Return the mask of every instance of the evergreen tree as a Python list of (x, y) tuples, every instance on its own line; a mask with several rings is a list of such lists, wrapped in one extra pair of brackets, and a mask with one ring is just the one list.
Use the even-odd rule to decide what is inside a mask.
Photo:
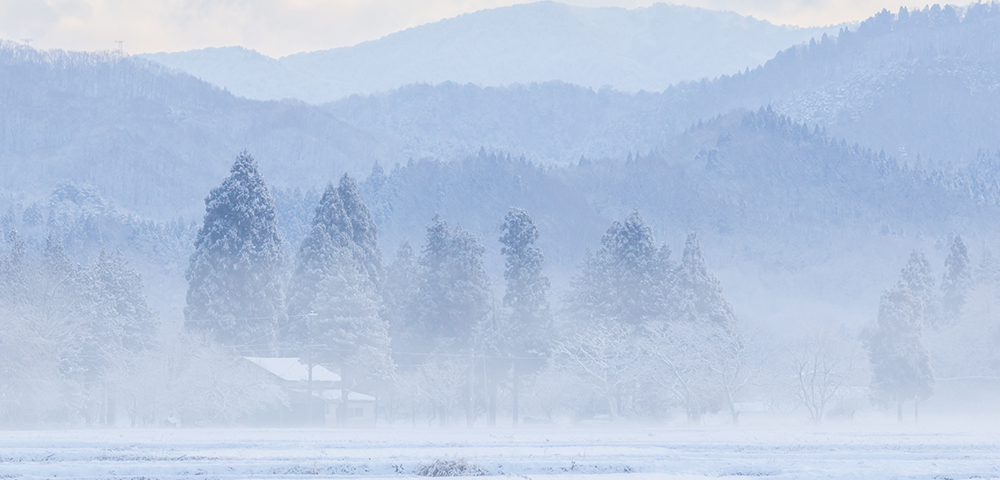
[(869, 358), (873, 368), (872, 384), (870, 388), (873, 401), (877, 403), (896, 403), (898, 419), (902, 421), (902, 409), (904, 402), (912, 399), (916, 402), (928, 398), (933, 392), (934, 379), (927, 352), (921, 341), (922, 326), (926, 323), (927, 307), (927, 292), (929, 272), (922, 254), (914, 251), (895, 286), (882, 296), (875, 328), (868, 341)]
[(489, 281), (483, 265), (484, 248), (472, 234), (459, 228), (453, 230), (436, 214), (427, 228), (426, 242), (419, 260), (421, 272), (417, 304), (419, 315), (417, 330), (424, 339), (425, 349), (454, 352), (466, 350), (470, 347), (476, 327), (485, 319), (490, 309)]
[(289, 312), (286, 339), (298, 346), (295, 350), (310, 363), (336, 363), (342, 378), (342, 406), (346, 406), (348, 392), (363, 378), (385, 378), (391, 370), (389, 355), (389, 340), (386, 322), (380, 315), (381, 301), (380, 292), (384, 276), (380, 251), (377, 246), (377, 232), (367, 208), (358, 196), (355, 183), (345, 174), (337, 187), (329, 184), (316, 209), (311, 229), (298, 252), (296, 266), (290, 283)]
[(580, 319), (593, 323), (612, 321), (636, 326), (656, 318), (661, 318), (670, 304), (673, 287), (673, 266), (669, 259), (670, 251), (666, 245), (657, 248), (651, 231), (636, 210), (622, 222), (614, 221), (602, 238), (600, 250), (593, 254), (588, 254), (581, 272), (572, 282), (573, 289), (569, 298), (570, 307)]
[[(434, 359), (421, 369), (425, 380), (431, 383), (424, 386), (432, 391), (449, 392), (458, 382), (466, 385), (464, 399), (467, 422), (470, 426), (474, 419), (472, 391), (475, 380), (473, 359), (456, 358), (451, 355), (460, 353), (472, 356), (475, 337), (489, 318), (491, 303), (489, 283), (483, 264), (484, 249), (474, 235), (459, 228), (452, 230), (436, 213), (427, 229), (426, 242), (419, 259), (420, 277), (414, 309), (417, 313), (416, 322), (410, 330), (416, 343), (415, 352), (446, 355)], [(439, 400), (434, 402), (442, 424), (446, 424), (452, 402)], [(462, 370), (465, 374), (463, 379), (452, 375)]]
[(419, 286), (420, 268), (417, 257), (409, 242), (403, 241), (397, 250), (394, 261), (387, 270), (385, 293), (385, 309), (391, 338), (396, 347), (405, 352), (417, 347), (417, 340), (421, 335), (413, 331), (416, 326), (417, 311), (414, 307), (417, 297)]
[(53, 343), (60, 355), (60, 365), (65, 375), (77, 376), (86, 371), (86, 359), (80, 356), (84, 332), (82, 321), (85, 311), (81, 297), (81, 289), (80, 269), (67, 256), (60, 242), (48, 236), (42, 258), (39, 278), (29, 284), (32, 291), (25, 307), (28, 312), (35, 311), (41, 335)]
[(152, 347), (157, 326), (154, 314), (147, 304), (141, 276), (129, 267), (124, 255), (120, 252), (112, 255), (103, 250), (87, 275), (88, 301), (90, 312), (88, 323), (89, 335), (97, 341), (93, 348), (99, 356), (111, 359), (133, 355)]
[(901, 273), (899, 281), (906, 285), (910, 293), (915, 299), (918, 310), (919, 321), (924, 325), (934, 325), (939, 321), (940, 315), (939, 303), (933, 273), (929, 263), (923, 253), (915, 250), (911, 254), (907, 264)]
[[(551, 338), (552, 322), (547, 295), (550, 285), (549, 280), (542, 272), (544, 257), (540, 249), (534, 246), (539, 234), (536, 226), (528, 213), (523, 209), (511, 207), (506, 215), (502, 225), (500, 241), (503, 245), (501, 252), (505, 257), (505, 270), (506, 290), (502, 302), (508, 312), (497, 342), (501, 353), (513, 358), (512, 386), (513, 416), (514, 426), (518, 423), (520, 375), (526, 370), (541, 366), (540, 360), (548, 356), (549, 344)], [(491, 422), (495, 417), (495, 389), (490, 387), (490, 406)]]
[[(375, 287), (365, 273), (361, 271), (348, 250), (342, 249), (337, 252), (317, 286), (317, 295), (313, 303), (315, 316), (309, 318), (309, 338), (311, 343), (305, 354), (310, 362), (334, 364), (341, 375), (341, 408), (347, 408), (349, 392), (365, 381), (383, 380), (390, 376), (393, 366), (389, 356), (390, 344), (386, 323), (380, 316), (381, 305)], [(341, 413), (338, 418), (345, 418)]]
[[(84, 368), (91, 399), (100, 409), (98, 417), (103, 425), (115, 425), (116, 403), (116, 388), (110, 377), (128, 368), (132, 360), (140, 353), (152, 347), (156, 330), (155, 316), (147, 305), (140, 275), (129, 268), (124, 256), (119, 252), (113, 256), (102, 250), (97, 260), (83, 275), (83, 308), (86, 312), (86, 318), (82, 333), (81, 356), (85, 359)], [(98, 392), (94, 382), (99, 382), (100, 388)]]
[(351, 253), (356, 263), (379, 293), (383, 287), (385, 274), (381, 251), (377, 244), (377, 228), (369, 209), (360, 197), (356, 183), (346, 173), (341, 179), (337, 189), (338, 194), (340, 197), (346, 219), (350, 222)]
[[(544, 257), (540, 249), (533, 245), (540, 233), (526, 210), (512, 207), (508, 212), (501, 227), (501, 254), (505, 256), (505, 271), (506, 289), (502, 304), (511, 310), (511, 333), (514, 338), (522, 337), (531, 332), (543, 332), (547, 330), (550, 315), (547, 294), (550, 284), (548, 279), (542, 272)], [(540, 349), (527, 345), (522, 351), (540, 351)]]
[(297, 255), (295, 269), (290, 279), (288, 298), (288, 323), (281, 329), (283, 339), (296, 345), (308, 344), (312, 341), (309, 337), (307, 316), (314, 313), (316, 299), (320, 292), (320, 283), (335, 270), (339, 268), (339, 254), (350, 248), (352, 235), (349, 220), (346, 216), (338, 189), (331, 184), (327, 187), (316, 208), (310, 231), (303, 240)]
[(992, 286), (997, 285), (1000, 281), (1000, 262), (994, 257), (989, 249), (984, 249), (982, 253), (980, 264), (975, 273), (975, 284)]
[(690, 321), (706, 321), (723, 328), (728, 328), (735, 325), (736, 317), (731, 305), (725, 300), (720, 283), (716, 277), (708, 270), (696, 233), (690, 232), (687, 238), (678, 276), (678, 297), (683, 318)]
[(945, 261), (945, 271), (941, 286), (941, 300), (942, 320), (946, 323), (953, 323), (960, 317), (965, 306), (968, 295), (972, 285), (972, 274), (968, 252), (960, 236), (956, 235), (952, 242), (949, 254)]
[(282, 275), (285, 259), (275, 219), (275, 209), (268, 189), (253, 157), (245, 151), (238, 155), (227, 179), (206, 198), (206, 213), (203, 225), (198, 233), (186, 276), (189, 285), (185, 313), (185, 324), (188, 329), (207, 333), (221, 343), (255, 351), (259, 354), (273, 352), (276, 326), (285, 314)]
[(27, 281), (30, 267), (27, 256), (27, 246), (16, 230), (10, 229), (7, 234), (8, 254), (4, 260), (3, 270), (1, 274), (3, 293), (0, 299), (9, 309), (14, 309), (26, 299), (28, 294), (28, 288)]

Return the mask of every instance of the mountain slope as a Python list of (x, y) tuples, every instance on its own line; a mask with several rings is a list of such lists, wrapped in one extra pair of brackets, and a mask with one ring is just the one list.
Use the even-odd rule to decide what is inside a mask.
[(21, 45), (0, 42), (0, 166), (5, 174), (0, 179), (0, 188), (32, 195), (48, 192), (62, 182), (86, 183), (98, 188), (102, 195), (129, 209), (158, 217), (176, 218), (177, 214), (196, 219), (202, 214), (201, 200), (225, 175), (237, 152), (247, 148), (257, 157), (268, 181), (276, 184), (311, 185), (335, 179), (345, 171), (366, 171), (374, 161), (396, 158), (392, 152), (369, 135), (350, 126), (319, 109), (295, 102), (258, 102), (241, 99), (186, 75), (176, 74), (141, 59), (111, 55), (36, 51)]
[(777, 25), (732, 13), (662, 4), (637, 9), (576, 7), (547, 1), (480, 11), (409, 29), (354, 46), (300, 54), (274, 59), (239, 48), (207, 49), (187, 52), (148, 54), (147, 58), (191, 74), (243, 96), (259, 99), (296, 98), (319, 104), (353, 94), (386, 91), (411, 83), (440, 83), (446, 81), (491, 86), (556, 80), (596, 88), (608, 85), (621, 91), (660, 90), (678, 82), (722, 75), (758, 66), (782, 49), (834, 31), (836, 27), (802, 29)]
[(937, 263), (951, 235), (958, 232), (970, 243), (993, 238), (999, 232), (992, 219), (1000, 214), (1000, 190), (995, 159), (961, 173), (928, 167), (909, 167), (888, 156), (835, 139), (767, 109), (725, 115), (683, 132), (654, 154), (592, 161), (566, 167), (547, 168), (509, 156), (481, 153), (448, 163), (428, 159), (397, 166), (388, 175), (378, 169), (360, 187), (378, 223), (381, 246), (389, 259), (402, 239), (418, 248), (423, 242), (423, 227), (435, 213), (477, 234), (486, 247), (486, 264), (494, 278), (500, 278), (504, 263), (499, 253), (498, 224), (509, 205), (527, 209), (539, 226), (539, 240), (558, 299), (588, 248), (595, 249), (607, 225), (638, 209), (658, 237), (678, 252), (688, 231), (697, 231), (713, 269), (717, 271), (742, 318), (777, 327), (820, 321), (835, 324), (863, 322), (877, 306), (883, 287), (892, 282), (912, 249), (921, 248)]
[(978, 151), (1000, 149), (1000, 83), (1000, 4), (976, 4), (965, 9), (934, 6), (918, 11), (883, 12), (861, 23), (855, 31), (843, 30), (838, 37), (823, 36), (816, 42), (782, 51), (762, 67), (732, 76), (724, 75), (712, 81), (679, 84), (657, 93), (626, 94), (554, 83), (486, 89), (468, 85), (408, 86), (386, 94), (350, 97), (327, 105), (331, 112), (356, 126), (398, 139), (409, 155), (446, 157), (474, 152), (482, 146), (501, 149), (549, 163), (570, 163), (584, 156), (593, 158), (623, 156), (630, 152), (649, 152), (693, 124), (739, 108), (754, 109), (767, 105), (795, 119), (824, 127), (831, 134), (897, 155), (904, 161), (918, 156), (961, 166), (976, 158)]

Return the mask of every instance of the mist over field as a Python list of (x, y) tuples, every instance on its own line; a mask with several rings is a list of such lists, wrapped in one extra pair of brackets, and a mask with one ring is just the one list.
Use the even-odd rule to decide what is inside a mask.
[(33, 49), (26, 41), (0, 40), (0, 168), (0, 477), (371, 477), (506, 475), (534, 478), (997, 478), (1000, 358), (1000, 3), (883, 10), (855, 24), (800, 30), (726, 12), (660, 4), (636, 9), (574, 7), (543, 1), (467, 14), (350, 47), (272, 59), (238, 47), (146, 55)]

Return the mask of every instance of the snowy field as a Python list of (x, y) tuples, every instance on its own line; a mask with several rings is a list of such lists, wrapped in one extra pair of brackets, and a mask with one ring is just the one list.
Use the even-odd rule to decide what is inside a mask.
[(613, 480), (736, 478), (801, 479), (945, 479), (1000, 478), (1000, 432), (984, 425), (950, 429), (948, 433), (927, 426), (885, 425), (865, 427), (853, 424), (802, 429), (752, 429), (747, 427), (659, 428), (561, 428), (414, 430), (400, 428), (346, 431), (322, 429), (191, 429), (31, 431), (0, 432), (0, 478), (344, 478), (377, 479), (422, 478), (417, 472), (435, 463), (464, 462), (472, 472), (515, 478)]

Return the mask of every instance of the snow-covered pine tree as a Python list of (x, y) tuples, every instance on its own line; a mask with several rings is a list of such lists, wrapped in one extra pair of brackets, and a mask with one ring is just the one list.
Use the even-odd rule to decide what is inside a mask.
[(975, 283), (980, 286), (987, 286), (992, 287), (1000, 284), (1000, 262), (993, 255), (989, 249), (983, 249), (980, 263), (975, 272)]
[(972, 287), (972, 271), (967, 249), (960, 236), (956, 235), (952, 241), (949, 254), (945, 261), (945, 271), (941, 286), (941, 309), (942, 323), (951, 324), (957, 321), (962, 314), (969, 292)]
[(392, 372), (393, 366), (390, 356), (390, 342), (386, 323), (380, 316), (381, 305), (379, 296), (366, 274), (361, 271), (350, 251), (346, 249), (336, 250), (331, 263), (327, 268), (317, 286), (317, 294), (313, 303), (315, 316), (309, 318), (309, 338), (311, 343), (305, 354), (311, 361), (336, 365), (341, 375), (341, 407), (346, 407), (349, 393), (364, 381), (377, 381), (389, 378)]
[(289, 292), (289, 325), (287, 338), (300, 343), (310, 341), (302, 337), (305, 323), (304, 317), (317, 309), (316, 299), (322, 292), (321, 284), (328, 275), (339, 275), (345, 255), (351, 265), (364, 274), (363, 280), (367, 285), (361, 287), (370, 290), (374, 304), (380, 304), (381, 300), (379, 295), (385, 276), (380, 250), (377, 245), (377, 230), (368, 210), (358, 195), (354, 181), (345, 174), (337, 187), (328, 185), (315, 211), (310, 232), (303, 241), (296, 258), (296, 267), (291, 278)]
[(923, 325), (936, 325), (940, 318), (939, 302), (933, 274), (930, 264), (922, 252), (914, 250), (911, 254), (909, 259), (900, 276), (899, 281), (905, 284), (917, 303), (919, 310), (918, 315)]
[(122, 252), (110, 254), (102, 250), (95, 264), (88, 269), (86, 281), (89, 311), (88, 320), (88, 332), (97, 342), (93, 347), (93, 352), (96, 356), (111, 360), (117, 360), (136, 354), (153, 346), (157, 326), (155, 316), (147, 304), (141, 276), (130, 268)]
[(295, 268), (289, 281), (288, 298), (288, 323), (282, 326), (280, 338), (288, 345), (284, 346), (301, 354), (301, 345), (311, 343), (308, 316), (314, 312), (316, 299), (320, 292), (320, 283), (336, 268), (339, 261), (338, 254), (343, 250), (349, 249), (352, 237), (350, 220), (346, 216), (338, 189), (330, 183), (325, 190), (315, 211), (310, 231), (303, 240), (296, 257)]
[(335, 363), (342, 377), (343, 406), (350, 388), (361, 378), (385, 378), (391, 370), (387, 324), (380, 314), (381, 304), (380, 291), (384, 276), (380, 251), (377, 246), (376, 229), (367, 208), (358, 196), (356, 186), (349, 176), (344, 175), (338, 187), (328, 185), (317, 207), (310, 232), (303, 241), (297, 256), (296, 267), (290, 282), (289, 317), (286, 339), (293, 345), (288, 347), (311, 363)]
[(622, 222), (614, 221), (602, 238), (600, 247), (596, 253), (588, 254), (583, 267), (572, 283), (573, 289), (569, 297), (570, 308), (580, 320), (595, 323), (610, 321), (636, 326), (655, 318), (661, 318), (670, 303), (673, 286), (673, 266), (669, 259), (670, 250), (665, 244), (657, 248), (651, 230), (636, 210)]
[(96, 262), (83, 272), (83, 308), (86, 313), (81, 352), (86, 361), (86, 376), (92, 402), (101, 410), (97, 416), (104, 425), (114, 425), (116, 410), (116, 390), (114, 382), (108, 382), (109, 377), (126, 370), (135, 356), (153, 346), (157, 326), (154, 315), (147, 305), (140, 275), (131, 269), (121, 252), (112, 255), (102, 250)]
[(28, 288), (27, 282), (30, 268), (28, 261), (26, 244), (15, 229), (8, 230), (6, 238), (8, 253), (4, 261), (3, 270), (0, 274), (0, 287), (2, 287), (2, 295), (0, 295), (0, 302), (11, 311), (15, 310), (27, 298)]
[[(542, 272), (544, 257), (540, 249), (534, 245), (539, 235), (538, 230), (529, 214), (523, 209), (511, 207), (504, 219), (501, 229), (501, 254), (505, 256), (505, 273), (506, 289), (502, 304), (511, 310), (511, 332), (515, 339), (534, 333), (541, 333), (547, 331), (551, 318), (547, 296), (550, 285), (549, 279)], [(522, 345), (524, 352), (541, 351), (546, 347), (529, 344)]]
[[(448, 385), (460, 381), (466, 385), (465, 406), (467, 423), (471, 425), (474, 417), (471, 389), (474, 384), (472, 353), (474, 336), (486, 321), (491, 310), (491, 297), (489, 283), (483, 264), (484, 249), (474, 235), (459, 228), (452, 230), (436, 213), (427, 229), (426, 242), (419, 260), (421, 274), (414, 306), (418, 316), (413, 329), (416, 352), (450, 355), (459, 353), (468, 354), (471, 358), (439, 358), (426, 368), (422, 368), (425, 374), (449, 365), (449, 373), (455, 365), (462, 364), (466, 374), (464, 379), (448, 378), (437, 375), (424, 375), (425, 379), (436, 382), (425, 386), (431, 389), (449, 389)], [(442, 424), (446, 424), (450, 402), (436, 402)]]
[[(929, 397), (933, 392), (934, 378), (927, 351), (921, 340), (922, 327), (926, 324), (927, 304), (926, 300), (929, 272), (923, 255), (915, 251), (911, 256), (897, 283), (881, 297), (876, 324), (868, 340), (868, 352), (872, 368), (871, 397), (874, 402), (882, 404), (897, 403), (897, 417), (901, 422), (903, 404), (911, 399), (918, 402)], [(915, 403), (915, 417), (917, 408)]]
[(420, 271), (417, 257), (411, 245), (407, 241), (403, 241), (398, 248), (393, 262), (387, 270), (385, 293), (385, 310), (390, 334), (394, 347), (403, 352), (408, 352), (417, 347), (415, 339), (422, 338), (415, 330), (416, 326), (417, 311), (414, 307), (419, 289)]
[(677, 279), (679, 305), (682, 317), (690, 321), (706, 321), (716, 326), (729, 329), (736, 324), (736, 316), (731, 305), (724, 299), (720, 282), (708, 269), (695, 232), (690, 232), (685, 243), (685, 247)]
[(385, 279), (385, 271), (381, 251), (377, 244), (377, 227), (369, 209), (360, 197), (356, 183), (345, 173), (340, 181), (337, 190), (341, 200), (346, 218), (350, 221), (351, 243), (351, 250), (354, 260), (375, 287), (377, 293), (381, 293)]
[(448, 289), (441, 292), (448, 307), (448, 315), (445, 326), (448, 330), (441, 333), (454, 339), (453, 347), (460, 351), (471, 347), (475, 328), (489, 315), (491, 308), (490, 282), (485, 271), (483, 257), (485, 250), (474, 234), (457, 227), (452, 232), (447, 254), (448, 262), (447, 277)]
[(467, 350), (471, 345), (473, 334), (477, 325), (486, 317), (490, 309), (489, 281), (483, 265), (484, 248), (472, 234), (459, 228), (452, 230), (436, 213), (427, 229), (426, 242), (419, 259), (421, 271), (416, 308), (420, 315), (416, 330), (424, 336), (422, 343), (424, 350), (454, 353)]
[(197, 236), (186, 274), (189, 285), (185, 310), (185, 325), (188, 329), (207, 333), (221, 343), (259, 354), (268, 354), (274, 352), (275, 330), (285, 313), (282, 275), (285, 259), (275, 217), (275, 208), (268, 189), (253, 157), (245, 151), (238, 155), (227, 179), (206, 198), (206, 216)]
[[(540, 249), (533, 244), (540, 234), (529, 214), (522, 209), (511, 206), (502, 223), (500, 241), (503, 245), (501, 252), (505, 257), (505, 271), (506, 289), (502, 304), (507, 309), (505, 321), (501, 325), (497, 343), (499, 354), (512, 357), (512, 409), (514, 426), (518, 424), (520, 376), (526, 371), (540, 366), (549, 353), (552, 329), (552, 318), (547, 297), (550, 281), (542, 272), (544, 257)], [(491, 420), (495, 418), (495, 388), (490, 387), (490, 407)]]

